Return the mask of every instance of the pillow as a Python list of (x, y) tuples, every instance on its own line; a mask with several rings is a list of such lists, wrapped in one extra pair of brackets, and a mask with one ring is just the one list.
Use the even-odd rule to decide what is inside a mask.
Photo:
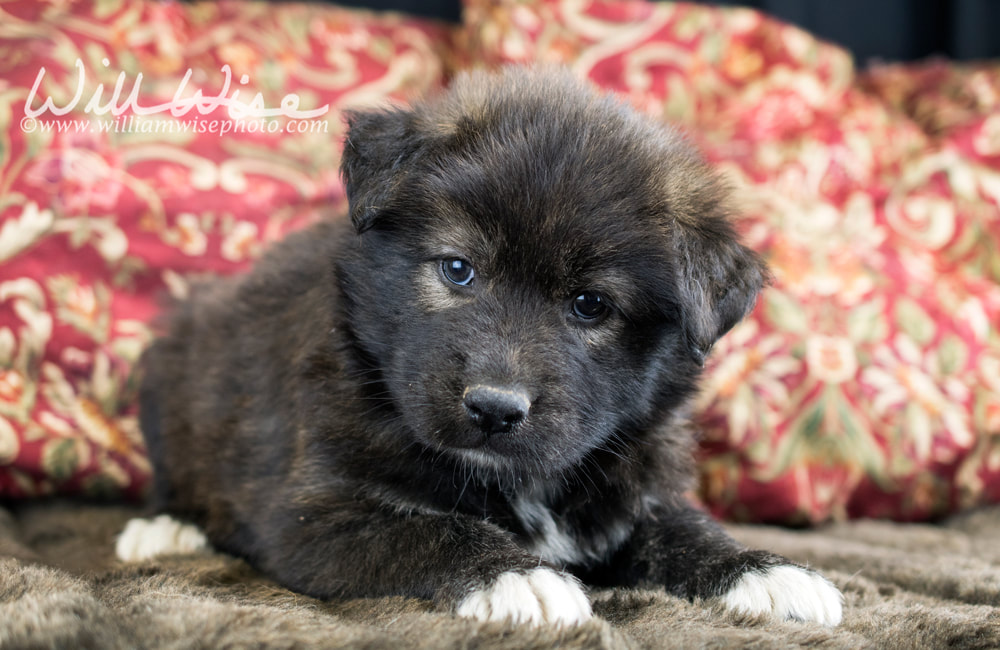
[(342, 132), (341, 107), (402, 100), (442, 85), (451, 31), (443, 25), (394, 15), (301, 4), (225, 2), (192, 4), (131, 0), (104, 0), (93, 2), (9, 2), (0, 6), (0, 494), (8, 498), (57, 493), (138, 497), (145, 488), (150, 470), (137, 424), (135, 362), (151, 337), (151, 323), (163, 293), (183, 294), (191, 277), (243, 269), (270, 240), (344, 206), (344, 196), (338, 172)]
[(775, 278), (750, 317), (718, 342), (696, 411), (703, 431), (700, 496), (715, 514), (741, 520), (805, 523), (861, 516), (925, 519), (1000, 497), (1000, 65), (879, 68), (858, 77), (847, 52), (752, 10), (687, 4), (599, 0), (467, 1), (462, 41), (483, 65), (538, 61), (561, 62), (651, 114), (683, 127), (732, 182), (740, 227), (748, 243), (767, 257)]

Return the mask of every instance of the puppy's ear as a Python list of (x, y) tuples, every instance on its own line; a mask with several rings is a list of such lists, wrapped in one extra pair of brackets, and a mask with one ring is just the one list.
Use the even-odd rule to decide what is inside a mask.
[(748, 314), (754, 307), (758, 293), (769, 280), (764, 263), (757, 254), (739, 243), (729, 223), (723, 219), (713, 220), (703, 223), (679, 227), (675, 241), (679, 295), (682, 304), (681, 321), (693, 360), (702, 366), (715, 342)]
[(374, 226), (381, 212), (386, 209), (403, 175), (401, 169), (418, 148), (418, 135), (415, 128), (413, 112), (401, 109), (388, 109), (375, 111), (347, 111), (348, 132), (345, 139), (340, 172), (346, 187), (351, 220), (359, 234)]

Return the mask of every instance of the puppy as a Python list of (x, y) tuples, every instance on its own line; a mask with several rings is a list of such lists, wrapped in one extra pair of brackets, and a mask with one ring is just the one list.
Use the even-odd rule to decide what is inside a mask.
[(460, 76), (443, 96), (412, 107), (351, 114), (342, 163), (351, 221), (322, 223), (277, 245), (248, 275), (203, 286), (174, 312), (166, 332), (146, 353), (140, 420), (154, 468), (154, 507), (172, 517), (132, 521), (118, 542), (124, 560), (210, 545), (240, 556), (290, 589), (321, 598), (402, 595), (431, 599), (443, 609), (478, 619), (573, 625), (592, 616), (583, 585), (658, 586), (687, 599), (718, 599), (732, 610), (835, 625), (841, 620), (841, 595), (828, 580), (777, 555), (741, 546), (684, 497), (692, 482), (692, 436), (683, 417), (712, 344), (750, 311), (765, 280), (764, 266), (733, 234), (720, 183), (690, 146), (672, 131), (559, 71), (511, 68), (494, 75), (476, 72)]

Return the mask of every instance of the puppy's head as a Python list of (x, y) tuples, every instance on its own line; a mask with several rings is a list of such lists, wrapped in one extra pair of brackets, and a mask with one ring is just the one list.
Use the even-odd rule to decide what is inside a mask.
[(728, 220), (721, 185), (695, 152), (675, 133), (559, 71), (509, 68), (496, 75), (475, 73), (460, 77), (443, 97), (411, 108), (352, 114), (342, 166), (358, 240), (342, 261), (340, 275), (358, 342), (368, 358), (380, 369), (394, 408), (421, 443), (482, 465), (530, 475), (553, 475), (580, 461), (590, 450), (647, 429), (690, 396), (710, 346), (749, 311), (765, 278), (761, 260), (737, 242)]

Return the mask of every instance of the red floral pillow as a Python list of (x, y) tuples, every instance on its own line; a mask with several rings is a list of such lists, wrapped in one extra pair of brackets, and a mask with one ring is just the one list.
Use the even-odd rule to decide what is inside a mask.
[(342, 131), (340, 108), (420, 95), (442, 84), (451, 31), (435, 23), (319, 5), (228, 2), (192, 4), (129, 0), (93, 2), (10, 2), (0, 5), (0, 497), (66, 493), (139, 495), (145, 486), (149, 468), (136, 423), (134, 363), (151, 336), (149, 323), (157, 311), (157, 295), (184, 292), (190, 277), (206, 273), (230, 273), (245, 266), (267, 242), (324, 214), (336, 214), (344, 201), (338, 170)]
[(803, 522), (862, 515), (918, 520), (1000, 497), (1000, 118), (1000, 65), (888, 67), (858, 77), (846, 52), (751, 10), (671, 3), (557, 0), (505, 1), (467, 0), (463, 42), (486, 63), (560, 61), (652, 114), (683, 126), (732, 181), (746, 239), (767, 257), (777, 281), (762, 296), (755, 312), (717, 345), (699, 406), (704, 431), (701, 497), (718, 514), (740, 519)]

